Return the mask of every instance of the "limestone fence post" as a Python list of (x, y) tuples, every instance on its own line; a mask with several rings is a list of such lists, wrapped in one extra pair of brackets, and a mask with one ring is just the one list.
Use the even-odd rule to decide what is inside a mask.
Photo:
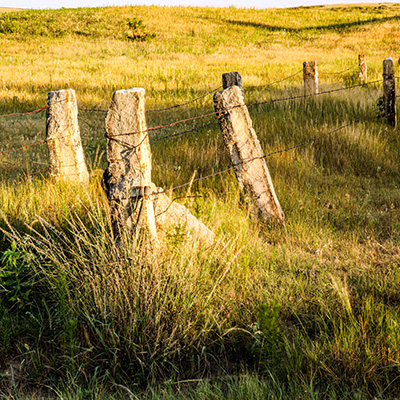
[(214, 105), (218, 118), (224, 141), (229, 153), (240, 188), (244, 194), (246, 201), (250, 204), (253, 215), (263, 222), (270, 222), (272, 219), (284, 224), (285, 217), (277, 198), (260, 143), (252, 126), (252, 122), (241, 91), (240, 87), (235, 85), (214, 94)]
[(395, 77), (394, 64), (391, 56), (383, 61), (383, 95), (385, 115), (387, 123), (395, 128), (397, 122), (396, 113), (396, 105), (395, 82)]
[(361, 84), (366, 82), (367, 80), (367, 68), (366, 59), (365, 55), (360, 55), (358, 56), (359, 68), (359, 80)]
[(57, 181), (64, 180), (79, 182), (87, 184), (89, 180), (89, 176), (85, 160), (82, 146), (78, 121), (78, 112), (75, 91), (71, 89), (63, 89), (65, 90), (52, 91), (48, 93), (46, 117), (46, 137), (49, 153), (51, 169), (51, 173)]
[(311, 61), (307, 62), (303, 62), (303, 72), (304, 90), (304, 94), (306, 95), (317, 94), (319, 89), (318, 86), (319, 86), (317, 66), (317, 62), (315, 61)]
[(114, 235), (118, 243), (121, 243), (124, 231), (135, 235), (144, 234), (152, 241), (157, 240), (157, 235), (153, 202), (151, 198), (151, 153), (145, 116), (145, 90), (141, 88), (114, 91), (112, 102), (105, 118), (105, 126), (107, 137), (107, 155), (108, 167), (103, 176), (103, 182), (110, 204), (110, 212)]

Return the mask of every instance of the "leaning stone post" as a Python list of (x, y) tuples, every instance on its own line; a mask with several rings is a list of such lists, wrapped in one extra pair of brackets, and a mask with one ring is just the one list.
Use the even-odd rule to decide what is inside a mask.
[(303, 62), (303, 70), (304, 90), (304, 94), (306, 95), (317, 94), (318, 92), (318, 85), (319, 85), (318, 81), (317, 62), (315, 61), (311, 61), (307, 62)]
[(151, 154), (145, 117), (145, 90), (141, 88), (135, 88), (126, 90), (119, 90), (114, 93), (111, 105), (106, 115), (105, 124), (107, 136), (107, 155), (108, 167), (104, 174), (103, 182), (110, 204), (110, 211), (114, 234), (118, 242), (121, 242), (123, 230), (137, 235), (142, 232), (150, 235), (150, 239), (156, 239), (157, 235), (153, 203), (151, 197)]
[(84, 183), (88, 183), (89, 176), (84, 157), (78, 122), (78, 112), (75, 91), (71, 89), (52, 91), (48, 93), (46, 120), (46, 137), (49, 153), (51, 168), (51, 174), (58, 180), (66, 180)]
[(391, 56), (383, 61), (383, 92), (384, 106), (386, 119), (388, 124), (395, 127), (396, 125), (396, 112), (395, 101), (396, 103), (395, 86), (394, 65)]
[(359, 77), (360, 83), (365, 83), (367, 80), (367, 67), (365, 55), (360, 55), (358, 56), (359, 66)]
[(237, 72), (228, 72), (230, 73), (226, 73), (222, 74), (222, 83), (223, 89), (226, 89), (232, 86), (238, 86), (241, 90), (244, 98), (244, 93), (243, 88), (242, 79), (241, 75)]
[(247, 201), (251, 205), (253, 214), (264, 222), (270, 221), (274, 219), (283, 224), (285, 217), (275, 193), (273, 185), (266, 163), (263, 152), (255, 132), (252, 126), (252, 122), (243, 98), (240, 88), (236, 86), (232, 86), (220, 92), (215, 93), (214, 98), (214, 106), (218, 116), (220, 126), (224, 140), (233, 164), (235, 173), (238, 180), (240, 189), (242, 190)]

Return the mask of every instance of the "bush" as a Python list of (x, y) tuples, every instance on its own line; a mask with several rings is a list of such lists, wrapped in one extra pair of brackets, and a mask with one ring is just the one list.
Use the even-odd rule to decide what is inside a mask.
[(128, 30), (125, 37), (127, 40), (138, 41), (149, 41), (155, 38), (157, 34), (153, 33), (150, 33), (146, 32), (146, 26), (141, 19), (137, 19), (136, 17), (128, 21), (127, 26), (128, 24)]

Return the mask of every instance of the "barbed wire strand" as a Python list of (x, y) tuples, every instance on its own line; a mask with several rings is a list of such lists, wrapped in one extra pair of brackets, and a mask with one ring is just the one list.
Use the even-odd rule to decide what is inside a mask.
[(203, 125), (199, 127), (194, 128), (180, 132), (175, 133), (170, 135), (166, 135), (161, 137), (154, 138), (150, 138), (149, 140), (151, 143), (154, 142), (161, 140), (179, 136), (189, 133), (197, 131), (213, 126), (217, 126), (218, 124), (217, 120), (216, 122), (212, 122), (208, 124)]
[(374, 81), (371, 81), (371, 82), (354, 85), (342, 88), (332, 89), (326, 91), (315, 93), (299, 95), (298, 96), (286, 97), (279, 98), (248, 104), (247, 107), (251, 107), (253, 106), (267, 104), (271, 104), (277, 102), (287, 101), (292, 100), (304, 98), (314, 97), (326, 94), (328, 94), (341, 91), (353, 89), (358, 87), (362, 87), (376, 83), (382, 82), (382, 80), (378, 80)]
[[(219, 122), (215, 121), (204, 125), (180, 132), (174, 133), (170, 135), (166, 135), (161, 137), (151, 138), (149, 138), (149, 142), (151, 143), (170, 138), (175, 137), (181, 136), (185, 134), (197, 131), (213, 126), (217, 126)], [(115, 141), (129, 148), (136, 149), (144, 142), (149, 135), (145, 135), (141, 142), (139, 144), (135, 145), (128, 143), (114, 137), (110, 137), (106, 135), (105, 136), (107, 139)]]
[(287, 77), (280, 80), (275, 81), (264, 85), (254, 86), (246, 86), (242, 88), (244, 89), (255, 89), (268, 87), (282, 82), (287, 80), (295, 76), (296, 76), (302, 72), (302, 70), (299, 70), (299, 71)]
[(174, 202), (181, 199), (194, 198), (201, 198), (204, 196), (200, 195), (187, 195), (185, 196), (175, 197), (175, 198), (171, 200), (170, 204), (168, 206), (165, 210), (161, 212), (156, 215), (155, 214), (155, 218), (157, 218), (161, 215), (167, 212), (168, 210)]
[(27, 115), (39, 113), (45, 110), (50, 107), (47, 105), (44, 107), (42, 107), (38, 109), (26, 112), (13, 113), (0, 115), (0, 118), (5, 117), (12, 116)]
[(216, 92), (223, 87), (221, 86), (218, 87), (208, 92), (207, 92), (201, 96), (198, 97), (190, 101), (183, 103), (179, 104), (169, 107), (158, 109), (150, 109), (145, 112), (149, 113), (158, 112), (170, 110), (172, 109), (181, 107), (186, 105), (191, 104), (212, 94)]
[(41, 141), (26, 145), (18, 148), (6, 150), (0, 151), (0, 154), (3, 154), (15, 152), (21, 150), (34, 146), (48, 142), (46, 141), (48, 140), (45, 140)]
[[(216, 92), (217, 91), (223, 87), (219, 85), (219, 87), (207, 92), (201, 96), (187, 102), (174, 105), (170, 107), (163, 108), (157, 109), (152, 109), (146, 110), (146, 113), (160, 112), (169, 110), (181, 107), (195, 102), (201, 99), (206, 97), (211, 94)], [(90, 111), (97, 112), (103, 112), (105, 113), (109, 110), (99, 109), (83, 109), (80, 111), (85, 112), (92, 112)]]
[(318, 71), (318, 74), (323, 75), (338, 75), (343, 74), (343, 73), (353, 69), (359, 66), (359, 64), (358, 63), (342, 71), (338, 72), (327, 72), (321, 71), (323, 72)]
[(280, 154), (300, 147), (329, 135), (330, 135), (356, 123), (367, 117), (377, 111), (380, 108), (378, 107), (370, 112), (340, 127), (333, 130), (320, 135), (315, 136), (305, 141), (293, 146), (275, 151), (262, 156), (256, 157), (253, 158), (234, 165), (224, 170), (213, 173), (206, 176), (194, 179), (189, 182), (173, 187), (169, 189), (165, 189), (164, 191), (151, 193), (150, 195), (157, 195), (170, 192), (187, 186), (195, 182), (201, 181), (209, 178), (217, 176), (235, 169), (237, 167), (258, 159), (263, 159), (269, 157), (273, 155)]
[(108, 110), (104, 109), (86, 109), (82, 108), (84, 109), (80, 109), (79, 112), (100, 112), (107, 113)]
[[(26, 112), (21, 112), (6, 114), (0, 115), (0, 118), (4, 117), (13, 116), (20, 116), (34, 114), (39, 113), (48, 109), (50, 107), (47, 103), (47, 105), (38, 109)], [(69, 99), (63, 99), (52, 103), (52, 106), (56, 104), (57, 104), (69, 101), (67, 100)]]
[(13, 164), (10, 162), (2, 160), (0, 160), (0, 164), (8, 164), (11, 166), (1, 168), (2, 172), (5, 171), (9, 171), (15, 169), (20, 169), (21, 167), (22, 166), (16, 164), (19, 164), (19, 161), (18, 161)]
[(0, 184), (4, 183), (5, 182), (11, 181), (19, 179), (28, 178), (32, 176), (47, 172), (51, 170), (51, 168), (47, 168), (35, 172), (21, 175), (19, 175), (16, 177), (0, 180)]

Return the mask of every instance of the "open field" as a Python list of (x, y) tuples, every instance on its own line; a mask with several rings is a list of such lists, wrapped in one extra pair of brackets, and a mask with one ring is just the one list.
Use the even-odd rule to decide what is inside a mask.
[[(0, 115), (44, 107), (48, 91), (71, 87), (77, 92), (82, 139), (92, 179), (89, 188), (55, 183), (46, 175), (32, 175), (32, 179), (2, 182), (0, 189), (0, 249), (2, 256), (0, 279), (0, 398), (82, 398), (303, 399), (387, 399), (400, 397), (400, 202), (399, 129), (387, 126), (377, 106), (382, 95), (382, 82), (350, 88), (358, 83), (357, 54), (366, 54), (369, 82), (382, 79), (382, 60), (392, 55), (398, 77), (400, 4), (385, 4), (261, 10), (202, 8), (132, 7), (0, 13)], [(321, 91), (345, 87), (350, 89), (310, 98), (306, 98), (248, 107), (265, 154), (286, 148), (346, 125), (344, 129), (303, 146), (266, 159), (287, 221), (286, 226), (262, 225), (251, 219), (232, 172), (194, 183), (189, 192), (202, 197), (179, 200), (217, 234), (216, 244), (208, 249), (178, 230), (166, 233), (168, 243), (156, 254), (148, 255), (134, 244), (121, 253), (112, 242), (107, 200), (99, 182), (105, 166), (104, 115), (115, 89), (145, 87), (148, 111), (187, 102), (219, 87), (223, 72), (238, 71), (242, 74), (246, 103), (302, 95), (302, 62), (317, 59)], [(154, 183), (169, 188), (231, 166), (214, 116), (153, 132), (151, 139), (196, 128), (194, 132), (152, 143)], [(0, 117), (0, 151), (10, 150), (45, 139), (45, 114)], [(46, 144), (1, 154), (0, 180), (37, 172), (49, 165)], [(185, 106), (146, 114), (149, 127), (213, 112), (212, 94)], [(146, 24), (140, 33), (157, 35), (144, 41), (132, 41), (134, 17)], [(291, 75), (295, 76), (270, 86), (263, 86)], [(185, 196), (188, 188), (183, 188), (173, 196)]]

